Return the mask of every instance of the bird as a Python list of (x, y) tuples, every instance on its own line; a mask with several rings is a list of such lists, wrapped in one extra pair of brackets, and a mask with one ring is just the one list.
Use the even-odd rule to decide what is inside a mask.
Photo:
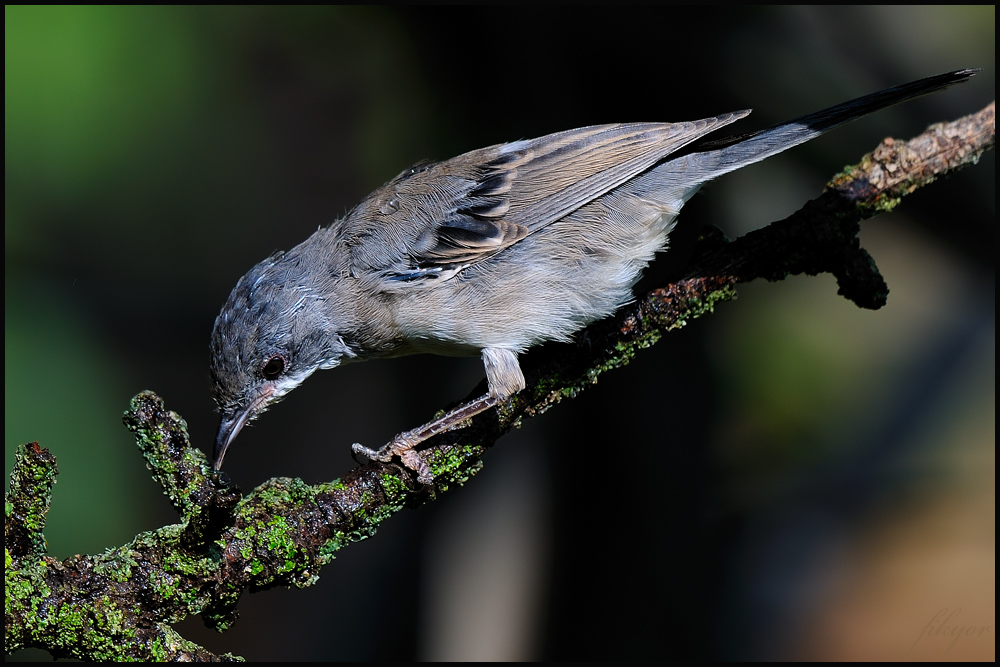
[(668, 237), (684, 204), (706, 183), (722, 175), (770, 157), (874, 111), (969, 79), (980, 70), (962, 69), (893, 87), (755, 132), (715, 139), (708, 136), (750, 114), (746, 109), (695, 121), (595, 125), (478, 149), (445, 161), (418, 163), (373, 192), (344, 217), (320, 229), (292, 249), (272, 254), (240, 278), (215, 320), (210, 345), (211, 390), (221, 416), (212, 465), (218, 472), (228, 449), (242, 428), (319, 370), (365, 360), (423, 353), (457, 356), (482, 355), (489, 393), (419, 428), (400, 434), (377, 451), (355, 443), (354, 452), (385, 462), (397, 457), (427, 485), (434, 476), (416, 448), (422, 441), (508, 399), (526, 386), (517, 355), (544, 341), (566, 341), (589, 324), (607, 317), (633, 298), (631, 289), (656, 254), (667, 249)]

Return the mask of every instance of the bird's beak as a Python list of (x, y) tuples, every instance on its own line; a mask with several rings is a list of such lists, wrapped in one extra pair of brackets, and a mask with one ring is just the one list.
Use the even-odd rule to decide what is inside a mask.
[(213, 467), (216, 471), (220, 469), (227, 449), (231, 443), (239, 433), (253, 412), (254, 406), (252, 405), (244, 410), (232, 416), (223, 415), (220, 425), (215, 445)]
[(275, 388), (273, 384), (269, 383), (264, 385), (257, 396), (245, 409), (233, 413), (223, 412), (221, 421), (215, 445), (213, 467), (217, 472), (221, 467), (227, 449), (247, 422), (263, 410), (271, 401)]

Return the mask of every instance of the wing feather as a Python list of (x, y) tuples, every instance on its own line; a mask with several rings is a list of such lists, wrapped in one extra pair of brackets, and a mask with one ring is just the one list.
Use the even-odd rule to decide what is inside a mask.
[(352, 274), (386, 281), (387, 286), (439, 283), (472, 264), (486, 259), (647, 171), (674, 152), (714, 130), (747, 115), (748, 110), (686, 123), (641, 123), (592, 126), (473, 151), (444, 162), (420, 164), (402, 173), (370, 196), (342, 222), (341, 236), (351, 253)]

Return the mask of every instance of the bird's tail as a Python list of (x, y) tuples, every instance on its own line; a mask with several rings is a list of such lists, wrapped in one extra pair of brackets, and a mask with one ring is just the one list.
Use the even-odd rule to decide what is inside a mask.
[(705, 141), (692, 145), (680, 159), (689, 158), (695, 172), (704, 171), (704, 181), (759, 161), (817, 137), (834, 128), (878, 110), (967, 80), (982, 70), (975, 68), (969, 68), (929, 77), (890, 88), (824, 109), (753, 133)]

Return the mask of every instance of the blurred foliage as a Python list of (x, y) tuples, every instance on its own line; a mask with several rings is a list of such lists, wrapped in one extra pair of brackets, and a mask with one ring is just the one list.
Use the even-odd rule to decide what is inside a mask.
[(95, 553), (130, 539), (146, 518), (141, 503), (135, 502), (143, 485), (144, 465), (133, 456), (134, 445), (119, 424), (120, 394), (128, 389), (115, 379), (115, 357), (100, 340), (65, 335), (68, 330), (80, 333), (78, 319), (61, 307), (57, 299), (40, 303), (27, 303), (8, 294), (5, 300), (5, 471), (11, 471), (14, 444), (38, 440), (58, 455), (60, 474), (45, 532), (51, 554), (64, 557), (77, 553)]
[(163, 149), (164, 141), (183, 115), (191, 113), (199, 80), (197, 65), (204, 59), (176, 11), (168, 8), (110, 7), (44, 7), (6, 6), (5, 11), (5, 96), (6, 156), (18, 178), (47, 188), (49, 196), (78, 197), (106, 177), (105, 171), (117, 172), (142, 152)]

